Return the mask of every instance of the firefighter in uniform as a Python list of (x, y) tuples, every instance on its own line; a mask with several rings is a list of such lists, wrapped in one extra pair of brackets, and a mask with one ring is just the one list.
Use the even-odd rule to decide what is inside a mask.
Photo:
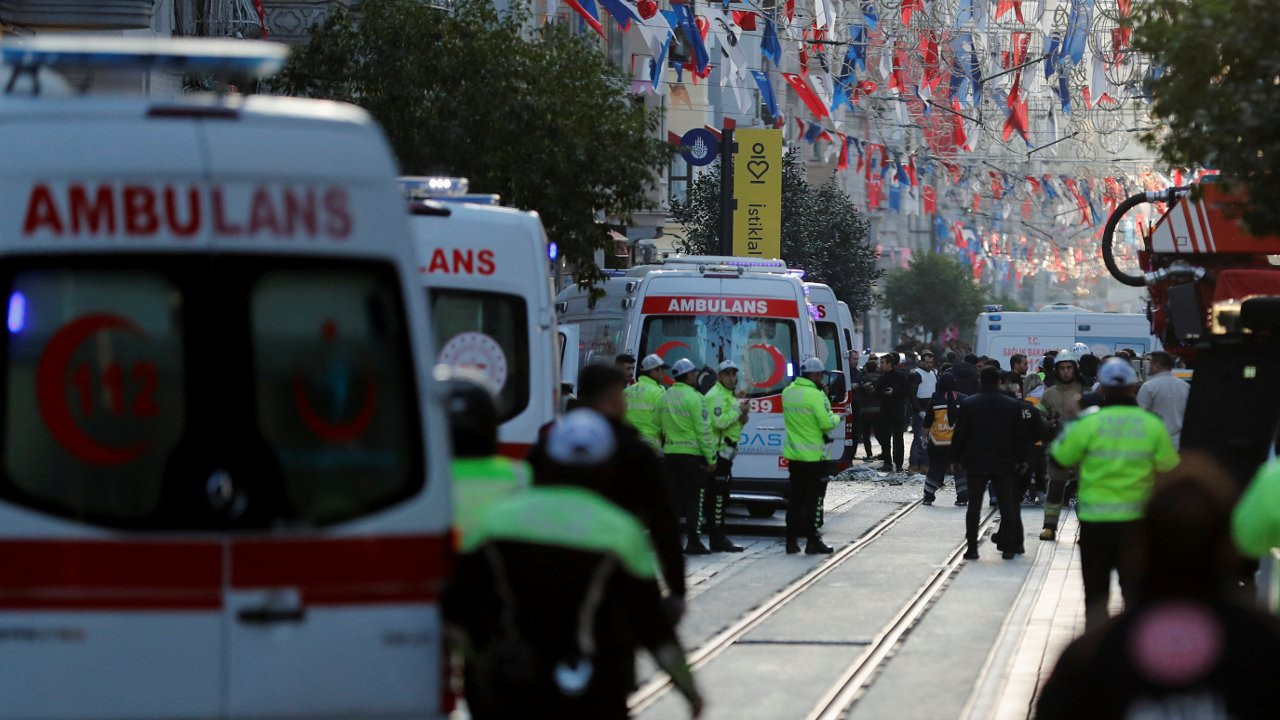
[(829, 433), (840, 423), (840, 418), (832, 412), (829, 399), (822, 388), (826, 371), (825, 364), (817, 357), (809, 357), (801, 363), (800, 374), (782, 393), (782, 401), (786, 436), (783, 455), (788, 464), (790, 485), (786, 519), (786, 553), (799, 553), (799, 538), (806, 538), (806, 554), (828, 554), (834, 551), (822, 542), (816, 526), (818, 498), (823, 494), (826, 479), (829, 475), (829, 464), (826, 454)]
[[(1039, 406), (1052, 433), (1057, 436), (1065, 425), (1074, 419), (1080, 413), (1080, 402), (1085, 390), (1079, 376), (1078, 359), (1070, 349), (1064, 349), (1057, 353), (1053, 362), (1052, 375), (1054, 382), (1044, 393)], [(1068, 485), (1075, 479), (1071, 473), (1062, 473), (1055, 479), (1050, 475), (1044, 507), (1043, 528), (1039, 539), (1050, 541), (1055, 540), (1062, 505), (1066, 502)]]
[(625, 421), (637, 430), (642, 438), (652, 446), (656, 451), (661, 452), (661, 444), (659, 412), (665, 393), (663, 386), (667, 365), (657, 354), (650, 354), (641, 360), (638, 380), (634, 384), (628, 386), (625, 392), (626, 404)]
[(731, 360), (725, 360), (718, 368), (717, 381), (706, 395), (706, 402), (717, 453), (704, 508), (704, 521), (709, 529), (710, 549), (714, 552), (740, 552), (744, 549), (732, 542), (725, 534), (725, 510), (729, 502), (733, 461), (736, 455), (742, 428), (747, 418), (746, 400), (736, 396), (735, 391), (738, 383), (739, 369)]
[(485, 508), (496, 501), (529, 488), (532, 475), (526, 463), (498, 456), (498, 431), (499, 421), (495, 397), (485, 377), (475, 377), (473, 371), (453, 368), (447, 378), (445, 407), (450, 426), (453, 454), (452, 467), (455, 525), (464, 539), (471, 530)]
[(1098, 370), (1104, 396), (1102, 407), (1090, 410), (1066, 428), (1052, 446), (1049, 453), (1051, 478), (1064, 479), (1069, 468), (1080, 467), (1077, 512), (1080, 522), (1079, 546), (1085, 598), (1087, 630), (1094, 628), (1106, 620), (1112, 569), (1117, 570), (1126, 607), (1134, 603), (1137, 580), (1128, 564), (1121, 562), (1121, 555), (1133, 541), (1146, 504), (1153, 491), (1156, 473), (1170, 471), (1180, 460), (1161, 417), (1138, 407), (1135, 399), (1138, 383), (1136, 373), (1126, 360), (1113, 357)]
[(660, 414), (661, 429), (664, 440), (663, 447), (668, 474), (681, 500), (677, 506), (677, 511), (683, 511), (686, 522), (686, 554), (707, 554), (711, 552), (700, 540), (702, 503), (716, 455), (716, 445), (712, 434), (705, 398), (696, 388), (697, 372), (693, 362), (683, 357), (674, 364), (672, 371), (675, 382), (663, 397)]

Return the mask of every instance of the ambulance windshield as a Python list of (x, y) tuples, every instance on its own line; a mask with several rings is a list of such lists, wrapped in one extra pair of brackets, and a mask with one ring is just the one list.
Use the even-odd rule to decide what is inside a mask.
[(843, 371), (843, 359), (840, 352), (839, 329), (835, 323), (827, 322), (816, 322), (816, 330), (819, 342), (818, 349), (818, 356), (825, 364), (827, 370), (838, 371)]
[(643, 327), (639, 357), (656, 352), (670, 365), (683, 358), (689, 358), (699, 370), (708, 370), (712, 375), (721, 362), (732, 359), (740, 368), (738, 389), (748, 397), (762, 397), (779, 393), (790, 381), (797, 363), (798, 345), (795, 321), (789, 319), (712, 315), (657, 315), (646, 317)]

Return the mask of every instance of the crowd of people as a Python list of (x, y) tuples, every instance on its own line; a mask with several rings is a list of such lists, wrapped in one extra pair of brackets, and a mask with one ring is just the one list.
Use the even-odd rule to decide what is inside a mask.
[[(684, 555), (742, 551), (726, 534), (725, 516), (739, 437), (751, 407), (737, 390), (738, 368), (731, 360), (720, 363), (705, 393), (693, 362), (650, 356), (583, 368), (574, 408), (548, 427), (524, 463), (498, 458), (496, 401), (482, 377), (459, 373), (451, 380), (447, 406), (454, 436), (456, 514), (463, 552), (444, 602), (445, 617), (466, 662), (465, 685), (470, 712), (478, 719), (545, 714), (560, 717), (626, 718), (626, 698), (635, 684), (635, 651), (646, 648), (699, 715), (704, 704), (674, 630), (685, 611)], [(1108, 647), (1145, 638), (1155, 654), (1169, 637), (1149, 629), (1191, 601), (1198, 621), (1228, 643), (1272, 649), (1279, 635), (1258, 632), (1267, 621), (1219, 591), (1228, 553), (1219, 550), (1231, 508), (1211, 466), (1180, 463), (1177, 447), (1188, 390), (1165, 353), (1149, 354), (1146, 381), (1140, 383), (1131, 352), (1098, 359), (1081, 347), (1046, 354), (1034, 373), (1026, 357), (1012, 356), (1009, 371), (990, 358), (945, 356), (937, 370), (930, 351), (873, 357), (853, 377), (856, 441), (871, 456), (870, 436), (879, 440), (881, 469), (896, 483), (903, 468), (925, 473), (923, 504), (932, 505), (948, 474), (954, 479), (957, 505), (965, 505), (966, 558), (978, 559), (980, 518), (987, 498), (1000, 508), (1001, 526), (991, 539), (1005, 560), (1025, 553), (1022, 505), (1044, 505), (1042, 540), (1056, 540), (1062, 506), (1075, 497), (1088, 634), (1069, 649), (1040, 702), (1042, 717), (1073, 717), (1150, 700), (1134, 688), (1156, 692), (1169, 679), (1144, 675), (1143, 657), (1121, 660)], [(826, 452), (840, 417), (831, 411), (825, 363), (808, 357), (781, 396), (786, 435), (783, 456), (790, 471), (785, 552), (823, 555), (833, 551), (821, 538), (822, 501), (832, 468)], [(1236, 542), (1255, 554), (1280, 544), (1280, 466), (1271, 463), (1236, 508)], [(1116, 688), (1092, 683), (1096, 666), (1110, 662), (1134, 684)], [(1126, 610), (1115, 622), (1106, 622), (1112, 572), (1118, 573)], [(1238, 665), (1217, 655), (1204, 661), (1204, 672)], [(1179, 481), (1157, 492), (1156, 476), (1172, 472)], [(1179, 523), (1191, 522), (1192, 535), (1169, 541)], [(1186, 575), (1172, 568), (1180, 558), (1193, 563)]]

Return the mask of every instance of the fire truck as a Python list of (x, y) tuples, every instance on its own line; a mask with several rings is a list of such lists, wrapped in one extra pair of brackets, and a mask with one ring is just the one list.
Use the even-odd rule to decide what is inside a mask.
[[(1183, 448), (1203, 448), (1213, 453), (1243, 485), (1248, 482), (1259, 465), (1274, 452), (1280, 418), (1280, 267), (1280, 237), (1251, 235), (1240, 222), (1242, 202), (1210, 181), (1195, 185), (1141, 193), (1124, 200), (1109, 218), (1103, 234), (1102, 256), (1109, 273), (1122, 284), (1149, 289), (1148, 312), (1153, 331), (1168, 351), (1195, 370), (1181, 441)], [(1143, 246), (1138, 255), (1140, 274), (1121, 268), (1115, 256), (1114, 240), (1117, 228), (1126, 213), (1143, 204), (1155, 204), (1163, 213), (1143, 234)]]

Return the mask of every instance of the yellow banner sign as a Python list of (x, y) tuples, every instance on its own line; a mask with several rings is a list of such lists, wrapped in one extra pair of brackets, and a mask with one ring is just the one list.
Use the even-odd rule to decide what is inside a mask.
[(733, 219), (733, 255), (772, 258), (780, 257), (782, 168), (782, 130), (766, 129), (744, 129), (736, 131), (735, 139), (738, 149), (734, 163), (733, 187), (736, 204)]

